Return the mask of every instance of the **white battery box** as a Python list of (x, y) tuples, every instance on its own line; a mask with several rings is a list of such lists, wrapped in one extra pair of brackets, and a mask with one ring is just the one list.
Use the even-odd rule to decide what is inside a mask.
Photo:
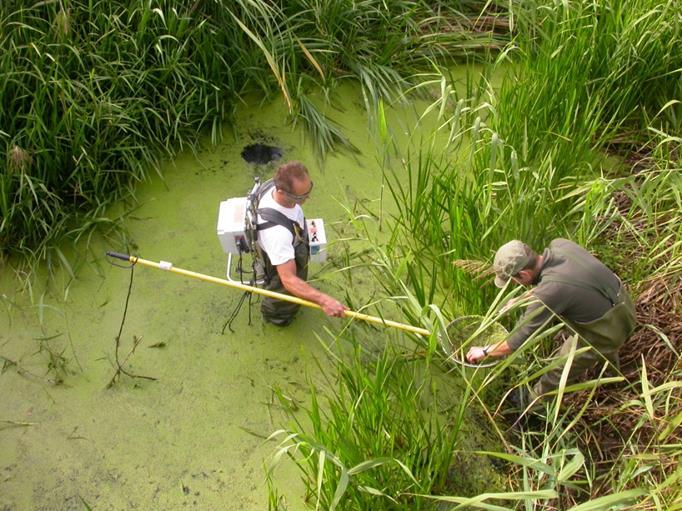
[(224, 252), (229, 254), (240, 255), (239, 246), (245, 247), (247, 242), (244, 234), (245, 223), (246, 205), (247, 201), (246, 197), (241, 197), (237, 198), (231, 198), (220, 203), (217, 227), (217, 234)]
[[(240, 255), (240, 247), (246, 247), (247, 243), (244, 231), (247, 199), (243, 197), (229, 199), (220, 203), (217, 227), (217, 234), (224, 253)], [(323, 219), (319, 218), (307, 219), (307, 225), (310, 247), (310, 261), (314, 263), (325, 263), (327, 256), (327, 240)]]

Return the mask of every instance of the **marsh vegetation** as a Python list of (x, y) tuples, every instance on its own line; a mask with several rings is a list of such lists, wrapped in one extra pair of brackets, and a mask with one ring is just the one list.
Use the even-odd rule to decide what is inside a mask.
[[(124, 241), (139, 182), (162, 178), (161, 163), (184, 150), (198, 151), (202, 135), (216, 144), (228, 130), (240, 131), (235, 115), (240, 102), (283, 102), (288, 122), (303, 127), (321, 165), (337, 150), (349, 155), (359, 150), (337, 118), (344, 109), (335, 93), (346, 82), (359, 87), (370, 135), (382, 148), (374, 169), (383, 182), (382, 200), (345, 204), (347, 231), (333, 260), (351, 290), (356, 270), (372, 277), (376, 290), (356, 306), (398, 315), (433, 332), (429, 338), (389, 333), (354, 324), (322, 333), (324, 348), (302, 402), (276, 386), (272, 392), (288, 419), (272, 433), (273, 458), (263, 479), (268, 481), (270, 510), (296, 508), (303, 503), (315, 509), (678, 509), (682, 504), (680, 473), (682, 405), (682, 172), (682, 7), (676, 1), (474, 2), (376, 1), (94, 2), (4, 2), (0, 10), (0, 145), (6, 153), (0, 177), (0, 254), (12, 258), (12, 268), (58, 267), (77, 275), (63, 246), (113, 234)], [(546, 410), (547, 422), (514, 429), (501, 417), (507, 391), (539, 377), (552, 350), (552, 332), (532, 338), (524, 348), (492, 368), (474, 369), (448, 362), (437, 339), (452, 317), (478, 314), (511, 330), (520, 310), (502, 311), (502, 304), (516, 291), (497, 292), (490, 283), (488, 266), (496, 247), (515, 237), (541, 249), (554, 237), (571, 238), (599, 255), (637, 295), (638, 329), (621, 352), (621, 373), (607, 378), (602, 371), (576, 386), (562, 386)], [(46, 337), (40, 343), (56, 385), (78, 369)], [(294, 468), (303, 481), (305, 496), (295, 504), (283, 496), (275, 474), (284, 464)], [(404, 127), (391, 122), (390, 106), (418, 101), (424, 107), (405, 144)], [(453, 69), (474, 62), (481, 64), (463, 80)], [(118, 217), (110, 214), (112, 204), (129, 204)], [(3, 371), (17, 362), (3, 355)]]

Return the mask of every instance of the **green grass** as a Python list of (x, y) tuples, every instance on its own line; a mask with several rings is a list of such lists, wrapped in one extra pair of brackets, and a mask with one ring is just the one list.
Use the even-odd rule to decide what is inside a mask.
[[(352, 148), (341, 128), (326, 115), (336, 86), (344, 80), (358, 80), (370, 109), (382, 98), (399, 96), (410, 83), (412, 74), (432, 61), (457, 58), (500, 46), (503, 37), (475, 28), (466, 16), (476, 16), (485, 2), (461, 3), (462, 13), (444, 4), (419, 1), (383, 2), (378, 0), (270, 2), (264, 0), (225, 2), (115, 0), (110, 2), (77, 0), (69, 2), (3, 2), (0, 11), (0, 149), (6, 156), (0, 160), (0, 255), (19, 255), (31, 261), (43, 261), (65, 238), (82, 238), (94, 229), (117, 222), (107, 217), (108, 206), (122, 198), (134, 196), (135, 184), (159, 172), (159, 162), (185, 149), (194, 149), (206, 133), (215, 144), (232, 121), (233, 110), (250, 92), (267, 99), (279, 96), (287, 103), (292, 121), (304, 124), (321, 158), (338, 147)], [(324, 90), (322, 103), (310, 100), (312, 92)]]
[[(340, 356), (332, 353), (333, 364), (320, 363), (318, 374), (325, 378), (323, 391), (311, 383), (311, 401), (303, 412), (291, 406), (291, 402), (280, 393), (280, 402), (292, 420), (290, 428), (275, 432), (271, 438), (279, 441), (270, 469), (277, 467), (285, 455), (291, 458), (299, 469), (306, 488), (306, 500), (316, 509), (434, 509), (436, 504), (427, 495), (446, 493), (454, 488), (471, 491), (471, 486), (477, 489), (499, 485), (500, 481), (493, 478), (485, 483), (462, 471), (463, 467), (454, 463), (453, 453), (469, 443), (463, 433), (464, 403), (458, 399), (459, 390), (443, 374), (433, 373), (427, 360), (389, 344), (378, 352), (364, 348), (360, 340), (367, 334), (352, 334), (346, 334), (344, 342), (335, 345), (347, 354)], [(476, 475), (484, 474), (486, 470), (485, 463), (474, 471)], [(276, 496), (276, 488), (273, 484), (270, 495)]]
[(207, 24), (190, 24), (190, 18), (169, 11), (165, 14), (150, 7), (103, 2), (74, 4), (65, 10), (55, 3), (26, 8), (3, 4), (0, 66), (6, 71), (0, 87), (1, 125), (0, 142), (8, 155), (25, 154), (24, 159), (8, 158), (0, 176), (0, 202), (3, 220), (0, 230), (2, 252), (28, 255), (41, 260), (66, 236), (77, 236), (102, 222), (107, 223), (106, 209), (112, 202), (133, 192), (135, 183), (146, 178), (162, 157), (171, 156), (185, 145), (193, 143), (199, 130), (222, 117), (219, 89), (205, 80), (199, 64), (192, 57), (196, 51), (195, 44), (211, 37)]
[[(602, 2), (572, 2), (549, 7), (540, 2), (529, 2), (518, 14), (519, 20), (531, 15), (532, 33), (522, 32), (508, 55), (521, 66), (515, 66), (516, 74), (501, 88), (495, 128), (508, 143), (515, 147), (524, 160), (536, 161), (552, 153), (560, 178), (573, 172), (574, 162), (593, 162), (591, 151), (609, 146), (615, 149), (632, 151), (647, 141), (646, 130), (649, 126), (680, 132), (680, 108), (682, 56), (679, 50), (682, 14), (678, 2), (628, 1), (615, 0)], [(533, 115), (518, 115), (531, 111)], [(663, 108), (666, 114), (658, 115)]]
[[(464, 97), (447, 74), (428, 77), (424, 85), (436, 98), (429, 111), (438, 115), (446, 146), (437, 144), (443, 137), (421, 134), (422, 147), (411, 155), (399, 152), (390, 140), (390, 127), (378, 109), (378, 129), (387, 146), (383, 163), (389, 191), (397, 213), (386, 223), (391, 241), (373, 244), (374, 250), (355, 263), (375, 270), (377, 279), (410, 321), (433, 329), (445, 318), (463, 314), (483, 314), (511, 325), (510, 318), (499, 316), (499, 306), (506, 298), (495, 290), (486, 271), (495, 250), (508, 239), (521, 238), (540, 250), (555, 236), (569, 237), (593, 250), (638, 294), (639, 329), (622, 352), (625, 373), (609, 379), (600, 373), (590, 380), (561, 386), (546, 407), (547, 422), (512, 435), (498, 414), (507, 389), (535, 381), (548, 367), (551, 334), (537, 337), (492, 369), (475, 373), (463, 368), (454, 369), (449, 376), (463, 385), (460, 401), (454, 413), (453, 431), (459, 431), (469, 418), (461, 412), (479, 413), (478, 426), (497, 438), (498, 448), (481, 447), (478, 455), (506, 461), (507, 488), (468, 495), (463, 489), (434, 486), (429, 495), (407, 490), (424, 507), (429, 499), (456, 509), (630, 509), (653, 510), (680, 509), (680, 426), (682, 415), (679, 327), (682, 288), (681, 199), (682, 139), (680, 132), (682, 9), (678, 3), (636, 0), (629, 2), (537, 2), (513, 6), (518, 38), (502, 54), (512, 62), (511, 70), (499, 90), (471, 82)], [(351, 446), (327, 441), (343, 432), (357, 402), (340, 389), (334, 398), (345, 402), (334, 415), (315, 414), (312, 432), (304, 423), (290, 429), (290, 450), (306, 431), (306, 445), (322, 445), (336, 461), (361, 452), (342, 464), (348, 477), (339, 487), (344, 472), (338, 464), (332, 474), (318, 470), (319, 450), (297, 462), (312, 496), (325, 487), (327, 504), (350, 509), (389, 505), (410, 478), (364, 495), (355, 488), (351, 467), (362, 467), (370, 478), (378, 467), (408, 454), (359, 449), (381, 441), (372, 424), (364, 424)], [(394, 384), (410, 388), (410, 381), (421, 381), (440, 367), (434, 340), (416, 339), (415, 349), (429, 360), (427, 374), (405, 379), (393, 374)], [(346, 387), (355, 388), (375, 374), (372, 362), (349, 372)], [(359, 229), (366, 236), (374, 229)]]

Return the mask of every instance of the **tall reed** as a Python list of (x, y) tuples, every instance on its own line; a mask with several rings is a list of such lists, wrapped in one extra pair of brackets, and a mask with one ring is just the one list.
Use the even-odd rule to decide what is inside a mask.
[[(598, 151), (612, 146), (621, 136), (635, 133), (638, 139), (649, 139), (648, 128), (634, 121), (645, 119), (652, 122), (651, 130), (674, 125), (681, 104), (674, 99), (679, 93), (682, 69), (681, 54), (673, 50), (682, 42), (678, 24), (672, 23), (682, 15), (675, 3), (634, 2), (630, 11), (617, 2), (596, 5), (588, 2), (550, 5), (537, 11), (542, 13), (505, 54), (516, 62), (498, 92), (486, 88), (492, 102), (475, 105), (462, 100), (448, 76), (441, 77), (440, 96), (430, 110), (438, 112), (442, 130), (448, 132), (449, 147), (441, 150), (432, 145), (406, 159), (408, 178), (401, 181), (388, 165), (388, 185), (399, 209), (395, 221), (395, 254), (410, 259), (408, 273), (429, 273), (432, 279), (416, 279), (431, 286), (430, 290), (414, 289), (419, 300), (434, 296), (433, 285), (439, 285), (469, 303), (470, 308), (480, 313), (488, 297), (478, 292), (479, 283), (471, 280), (463, 269), (473, 262), (488, 261), (497, 247), (512, 238), (520, 238), (539, 248), (556, 236), (569, 236), (586, 245), (595, 241), (617, 207), (611, 196), (623, 182), (610, 180), (615, 172)], [(598, 55), (624, 54), (624, 40), (634, 52), (646, 54), (650, 59), (642, 70)], [(654, 99), (643, 94), (647, 84), (660, 77)], [(516, 13), (518, 21), (539, 15), (530, 8)], [(468, 96), (482, 97), (480, 87)], [(626, 69), (629, 74), (625, 82), (620, 74)], [(647, 113), (660, 108), (654, 118)], [(645, 103), (636, 102), (646, 96)]]
[[(441, 129), (448, 134), (448, 148), (425, 143), (419, 152), (405, 157), (406, 179), (390, 168), (398, 159), (385, 158), (387, 182), (397, 210), (390, 224), (391, 242), (376, 252), (373, 265), (388, 295), (401, 296), (404, 313), (413, 320), (433, 324), (436, 309), (444, 314), (483, 313), (497, 298), (485, 272), (495, 248), (511, 238), (522, 238), (539, 249), (554, 236), (567, 236), (594, 249), (636, 291), (644, 293), (638, 303), (642, 324), (623, 354), (629, 369), (611, 380), (603, 376), (573, 385), (560, 385), (555, 401), (547, 405), (548, 422), (509, 441), (494, 414), (504, 395), (492, 404), (481, 398), (483, 390), (513, 373), (513, 384), (529, 383), (548, 368), (529, 345), (477, 380), (462, 369), (468, 405), (483, 409), (490, 428), (509, 449), (485, 453), (511, 462), (511, 492), (522, 498), (542, 489), (556, 492), (524, 501), (525, 509), (545, 509), (550, 506), (568, 509), (670, 509), (679, 503), (679, 472), (674, 459), (679, 458), (680, 384), (679, 359), (681, 351), (679, 308), (682, 285), (680, 246), (680, 164), (679, 109), (680, 63), (679, 6), (671, 2), (546, 3), (535, 15), (533, 40), (517, 41), (523, 53), (507, 52), (516, 64), (513, 74), (485, 107), (465, 103), (445, 76), (440, 97), (430, 109), (441, 117)], [(634, 165), (606, 165), (601, 150), (623, 147), (638, 158)], [(469, 499), (454, 495), (431, 495), (435, 500), (464, 506), (483, 503), (487, 496)], [(626, 60), (641, 54), (649, 59), (641, 69)], [(619, 384), (617, 392), (601, 389), (604, 383)], [(656, 80), (653, 95), (642, 93)]]
[(0, 150), (7, 156), (0, 159), (0, 252), (42, 259), (66, 236), (77, 237), (100, 225), (113, 223), (106, 215), (107, 206), (122, 197), (133, 195), (135, 184), (159, 169), (159, 162), (186, 148), (194, 149), (201, 135), (208, 132), (216, 143), (240, 98), (251, 91), (267, 98), (279, 95), (288, 105), (292, 118), (306, 125), (321, 155), (341, 145), (353, 148), (339, 127), (327, 117), (325, 105), (309, 98), (321, 86), (327, 96), (341, 80), (359, 79), (369, 106), (385, 96), (395, 96), (405, 87), (411, 74), (430, 60), (469, 53), (498, 44), (502, 37), (479, 29), (465, 17), (485, 2), (463, 3), (464, 13), (428, 2), (312, 2), (220, 1), (206, 3), (187, 0), (39, 2), (31, 5), (12, 0), (0, 4)]
[[(432, 373), (423, 359), (411, 357), (388, 344), (377, 353), (362, 347), (355, 335), (350, 334), (340, 346), (347, 355), (333, 355), (334, 365), (320, 364), (319, 371), (326, 379), (323, 391), (311, 383), (311, 400), (304, 413), (291, 408), (290, 401), (283, 396), (280, 401), (287, 411), (292, 423), (289, 429), (278, 431), (270, 437), (280, 441), (272, 460), (271, 471), (280, 463), (285, 454), (296, 463), (306, 488), (306, 498), (315, 508), (367, 510), (394, 509), (434, 509), (436, 504), (428, 495), (453, 491), (469, 493), (497, 487), (501, 484), (490, 464), (482, 463), (467, 475), (463, 466), (457, 465), (453, 453), (471, 443), (463, 432), (464, 404), (456, 398), (459, 391), (438, 373)], [(273, 497), (278, 493), (273, 483), (270, 490)], [(447, 414), (441, 409), (447, 406)]]
[[(524, 161), (536, 161), (552, 153), (560, 177), (571, 174), (575, 162), (595, 162), (591, 151), (610, 145), (632, 151), (647, 140), (645, 132), (655, 117), (654, 126), (679, 132), (682, 109), (679, 100), (682, 89), (682, 54), (680, 50), (682, 11), (678, 2), (645, 0), (611, 0), (602, 2), (526, 2), (517, 6), (516, 17), (522, 28), (510, 53), (515, 63), (513, 78), (505, 82), (499, 94), (495, 128), (507, 142), (516, 148)], [(665, 116), (657, 116), (664, 109)]]
[[(191, 58), (210, 38), (210, 26), (168, 5), (153, 9), (150, 3), (137, 5), (120, 2), (72, 2), (68, 8), (59, 3), (43, 3), (27, 8), (9, 1), (0, 11), (2, 29), (0, 65), (5, 69), (0, 87), (0, 118), (2, 147), (10, 156), (2, 168), (0, 188), (1, 225), (0, 238), (2, 252), (30, 254), (41, 260), (66, 235), (76, 236), (103, 222), (110, 222), (105, 213), (108, 204), (133, 191), (134, 183), (145, 178), (164, 155), (169, 156), (196, 140), (197, 132), (211, 123), (217, 126), (223, 115), (223, 98), (220, 89), (205, 79), (200, 59)], [(11, 155), (26, 154), (21, 164)]]

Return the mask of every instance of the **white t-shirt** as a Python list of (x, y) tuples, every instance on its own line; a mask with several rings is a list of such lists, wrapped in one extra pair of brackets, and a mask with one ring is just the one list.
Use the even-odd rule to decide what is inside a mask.
[[(293, 246), (293, 236), (290, 230), (285, 227), (276, 225), (267, 229), (258, 231), (258, 243), (260, 247), (268, 256), (273, 266), (277, 266), (295, 258), (295, 252)], [(288, 218), (297, 222), (302, 230), (305, 222), (302, 208), (297, 204), (292, 208), (286, 208), (277, 203), (272, 195), (274, 192), (274, 189), (262, 196), (258, 208), (272, 208), (282, 213)], [(266, 222), (259, 214), (258, 219), (258, 224)]]

